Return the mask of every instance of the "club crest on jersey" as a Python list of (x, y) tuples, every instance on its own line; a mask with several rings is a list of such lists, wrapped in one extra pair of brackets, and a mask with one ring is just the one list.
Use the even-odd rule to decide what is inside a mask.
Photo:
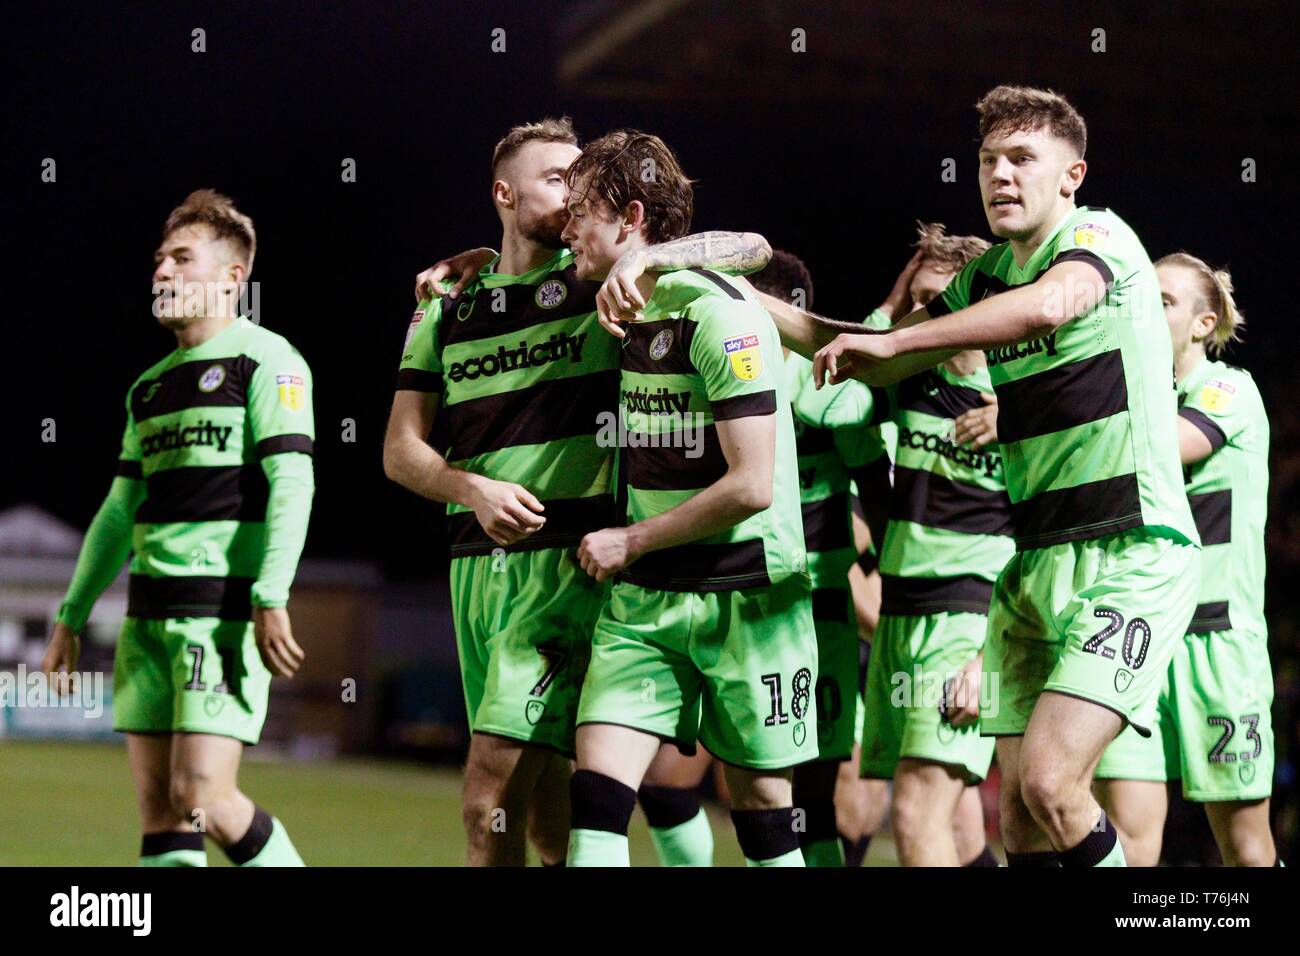
[(557, 279), (551, 279), (539, 285), (535, 293), (534, 299), (537, 306), (544, 309), (552, 309), (563, 303), (567, 296), (567, 289), (563, 282)]
[(276, 377), (279, 403), (290, 411), (301, 411), (305, 406), (305, 381), (303, 377), (292, 373), (279, 373)]
[(1109, 230), (1104, 227), (1094, 223), (1084, 223), (1076, 226), (1073, 234), (1074, 244), (1078, 247), (1099, 250), (1104, 248), (1109, 235)]
[(1209, 380), (1202, 389), (1199, 402), (1207, 411), (1219, 413), (1226, 412), (1231, 404), (1236, 391), (1235, 387), (1230, 383), (1218, 380)]
[(723, 339), (723, 349), (729, 360), (731, 372), (739, 380), (747, 382), (754, 381), (761, 375), (763, 369), (759, 337), (755, 334), (750, 333)]
[(210, 393), (221, 387), (225, 380), (226, 374), (223, 366), (214, 364), (204, 371), (198, 382), (198, 387), (201, 392)]
[(475, 299), (471, 298), (459, 304), (457, 308), (457, 320), (464, 321), (468, 319), (474, 308)]
[(674, 340), (674, 332), (670, 329), (664, 329), (657, 334), (652, 340), (649, 347), (649, 354), (650, 358), (657, 361), (663, 358), (668, 352), (671, 347)]

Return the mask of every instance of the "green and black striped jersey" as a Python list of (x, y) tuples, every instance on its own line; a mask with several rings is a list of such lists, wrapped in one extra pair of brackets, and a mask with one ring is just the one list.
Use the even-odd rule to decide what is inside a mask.
[(1186, 491), (1203, 547), (1201, 590), (1189, 633), (1237, 629), (1263, 637), (1267, 632), (1264, 610), (1265, 550), (1264, 531), (1267, 514), (1269, 423), (1260, 394), (1249, 372), (1207, 358), (1179, 385), (1180, 413), (1206, 436), (1214, 450), (1206, 459), (1185, 468)]
[(1072, 541), (1093, 539), (1145, 525), (1196, 544), (1196, 533), (1181, 482), (1176, 432), (1169, 424), (1176, 412), (1171, 341), (1153, 266), (1136, 235), (1116, 214), (1105, 209), (1084, 206), (1068, 213), (1022, 267), (1017, 265), (1009, 243), (998, 244), (965, 266), (944, 292), (925, 307), (936, 317), (1037, 279), (1056, 263), (1075, 259), (1093, 265), (1106, 281), (1108, 293), (1096, 307), (1040, 339), (986, 350), (990, 376), (999, 400), (998, 430), (1018, 550), (1031, 549)]
[[(836, 426), (806, 419), (799, 415), (800, 404), (814, 402), (828, 390), (815, 390), (812, 378), (812, 362), (791, 352), (785, 359), (785, 382), (793, 410), (803, 533), (813, 597), (815, 619), (838, 619), (843, 617), (843, 592), (849, 588), (848, 571), (858, 557), (853, 539), (850, 491), (851, 477), (844, 451), (847, 444), (839, 433), (847, 427), (862, 432), (862, 426)], [(825, 590), (842, 592), (825, 598), (820, 596)], [(825, 601), (825, 611), (819, 605)]]
[[(270, 581), (266, 568), (268, 480), (264, 472), (272, 455), (312, 455), (314, 436), (311, 371), (302, 357), (285, 338), (240, 317), (212, 338), (193, 349), (177, 349), (140, 376), (127, 394), (127, 417), (117, 475), (145, 482), (145, 496), (135, 513), (128, 604), (129, 616), (147, 618), (200, 616), (247, 620), (253, 604), (278, 606), (285, 602), (298, 554)], [(302, 511), (310, 508), (310, 500), (294, 503)]]
[(629, 324), (622, 348), (620, 412), (627, 424), (626, 449), (620, 472), (625, 491), (628, 522), (638, 522), (670, 510), (719, 480), (728, 470), (714, 423), (751, 416), (776, 415), (775, 473), (771, 506), (725, 531), (702, 540), (649, 553), (632, 564), (619, 578), (644, 587), (673, 591), (717, 591), (768, 586), (800, 574), (807, 579), (793, 424), (784, 378), (779, 338), (770, 316), (735, 282), (714, 272), (688, 270), (662, 275), (641, 319)]
[[(820, 420), (829, 423), (852, 415), (865, 425), (893, 424), (897, 438), (886, 533), (878, 556), (882, 581), (882, 614), (919, 615), (948, 611), (986, 613), (994, 580), (1013, 552), (1010, 505), (997, 446), (976, 450), (952, 441), (954, 419), (966, 411), (985, 406), (981, 395), (992, 391), (986, 368), (961, 377), (942, 365), (885, 388), (870, 388), (855, 381), (821, 389), (834, 395), (820, 413)], [(818, 420), (816, 408), (801, 398), (797, 411)]]
[[(544, 503), (546, 523), (539, 532), (504, 550), (519, 551), (575, 546), (587, 532), (617, 524), (611, 485), (615, 448), (597, 441), (603, 413), (613, 416), (618, 395), (618, 341), (599, 326), (594, 301), (597, 285), (577, 278), (567, 248), (536, 269), (518, 276), (495, 273), (491, 262), (458, 298), (446, 297), (422, 304), (412, 319), (396, 387), (441, 395), (436, 431), (448, 462), (469, 472), (522, 485)], [(447, 508), (452, 558), (488, 554), (498, 547), (480, 527), (471, 508), (452, 503)]]

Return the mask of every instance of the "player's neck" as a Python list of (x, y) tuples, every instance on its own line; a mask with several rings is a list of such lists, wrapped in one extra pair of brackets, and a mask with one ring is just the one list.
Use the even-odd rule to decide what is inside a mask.
[(1071, 199), (1066, 205), (1056, 210), (1054, 214), (1029, 237), (1024, 239), (1011, 239), (1010, 243), (1015, 261), (1017, 266), (1022, 268), (1044, 242), (1049, 238), (1064, 219), (1074, 211), (1075, 205)]
[(494, 267), (496, 272), (507, 275), (522, 275), (535, 269), (555, 256), (557, 249), (546, 246), (522, 236), (508, 228), (503, 234), (501, 245), (501, 255)]
[(224, 330), (236, 320), (234, 315), (219, 315), (210, 317), (205, 317), (184, 328), (175, 330), (178, 348), (187, 350), (195, 348), (203, 344)]
[(1205, 351), (1198, 347), (1192, 347), (1185, 350), (1175, 361), (1175, 376), (1176, 382), (1181, 383), (1185, 381), (1193, 374), (1207, 358)]

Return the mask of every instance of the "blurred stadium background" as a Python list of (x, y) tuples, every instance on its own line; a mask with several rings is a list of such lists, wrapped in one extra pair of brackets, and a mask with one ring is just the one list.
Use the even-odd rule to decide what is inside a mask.
[[(1300, 413), (1292, 400), (1286, 229), (1294, 219), (1296, 136), (1295, 8), (1280, 4), (1191, 0), (1164, 14), (1124, 4), (821, 2), (697, 0), (547, 0), (525, 4), (225, 4), (214, 10), (148, 2), (116, 9), (50, 5), (12, 25), (31, 58), (10, 86), (8, 172), (18, 252), (2, 426), (10, 466), (0, 470), (0, 672), (36, 667), (86, 527), (110, 481), (121, 432), (121, 397), (137, 373), (173, 346), (148, 312), (149, 261), (164, 214), (191, 189), (211, 185), (231, 194), (257, 223), (261, 320), (299, 346), (317, 376), (317, 491), (311, 533), (289, 610), (309, 658), (298, 680), (276, 682), (263, 744), (250, 753), (243, 780), (291, 826), (309, 863), (454, 864), (462, 860), (457, 771), (467, 740), (446, 588), (446, 552), (439, 511), (384, 480), (379, 451), (415, 272), (447, 253), (497, 241), (487, 170), (492, 145), (510, 124), (567, 112), (586, 139), (625, 125), (660, 133), (698, 181), (695, 228), (755, 229), (805, 259), (814, 274), (818, 312), (860, 319), (886, 296), (919, 218), (945, 222), (953, 232), (988, 233), (976, 195), (973, 102), (1000, 81), (1050, 86), (1070, 96), (1089, 122), (1089, 172), (1081, 202), (1113, 207), (1137, 229), (1153, 258), (1180, 247), (1232, 268), (1250, 329), (1234, 360), (1256, 374), (1273, 418), (1269, 593), (1278, 761), (1273, 809), (1283, 857), (1297, 856), (1300, 665)], [(0, 709), (0, 864), (117, 864), (133, 860), (138, 835), (125, 755), (108, 726), (57, 709)], [(111, 674), (112, 647), (125, 605), (125, 575), (97, 606), (82, 667)], [(1166, 856), (1180, 863), (1217, 859), (1201, 814), (1174, 804)], [(719, 863), (739, 861), (725, 816), (717, 816)], [(633, 862), (654, 858), (638, 821)], [(893, 862), (886, 830), (867, 862)], [(57, 159), (57, 184), (39, 181), (42, 158)], [(357, 182), (340, 182), (343, 159), (357, 160)], [(944, 159), (957, 159), (957, 182), (941, 180)], [(206, 53), (191, 52), (193, 29), (205, 30)], [(806, 52), (792, 51), (792, 30), (804, 30)], [(47, 419), (57, 424), (57, 442), (42, 441)]]

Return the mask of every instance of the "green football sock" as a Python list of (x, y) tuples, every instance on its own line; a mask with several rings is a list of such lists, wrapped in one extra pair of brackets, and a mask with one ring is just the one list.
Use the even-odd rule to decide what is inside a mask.
[(753, 860), (746, 857), (745, 861), (747, 867), (806, 867), (803, 854), (799, 849), (795, 849), (776, 857), (759, 861)]
[(281, 822), (276, 818), (272, 818), (272, 832), (263, 849), (251, 859), (240, 865), (250, 867), (301, 867), (305, 865)]
[(141, 853), (137, 865), (143, 867), (207, 867), (207, 858), (202, 833), (183, 831), (145, 834), (142, 841)]
[(295, 848), (282, 823), (259, 807), (255, 807), (254, 817), (247, 832), (234, 844), (225, 848), (226, 854), (237, 867), (301, 867), (305, 865)]
[(711, 867), (713, 863), (714, 838), (706, 812), (701, 808), (693, 818), (676, 826), (665, 828), (649, 828), (660, 864), (666, 867)]
[(801, 847), (805, 867), (845, 867), (844, 851), (840, 840), (837, 835), (835, 838), (812, 841)]
[(594, 830), (574, 828), (570, 833), (567, 857), (567, 866), (572, 867), (629, 867), (630, 863), (627, 835), (603, 830)]

